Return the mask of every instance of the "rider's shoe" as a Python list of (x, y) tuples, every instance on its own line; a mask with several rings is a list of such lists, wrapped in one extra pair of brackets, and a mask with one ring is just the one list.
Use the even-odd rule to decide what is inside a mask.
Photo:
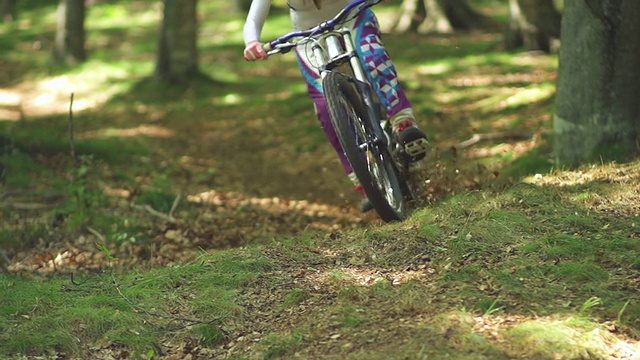
[(358, 184), (355, 189), (362, 194), (363, 198), (360, 202), (360, 208), (361, 212), (365, 213), (374, 209), (373, 205), (369, 199), (368, 198), (362, 186), (363, 185)]
[(427, 154), (429, 145), (427, 136), (423, 131), (418, 128), (414, 119), (408, 118), (394, 125), (394, 130), (400, 143), (409, 157), (410, 161), (415, 162), (422, 160)]

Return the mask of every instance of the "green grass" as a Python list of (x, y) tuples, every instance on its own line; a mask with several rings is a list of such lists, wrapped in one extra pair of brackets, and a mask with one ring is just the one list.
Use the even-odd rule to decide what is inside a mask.
[(507, 338), (517, 344), (528, 345), (518, 349), (531, 356), (542, 358), (552, 358), (560, 355), (565, 358), (600, 357), (605, 358), (609, 355), (604, 350), (606, 342), (611, 340), (611, 335), (607, 335), (607, 331), (595, 325), (591, 322), (578, 318), (570, 318), (565, 320), (533, 321), (524, 323), (510, 330), (506, 334)]
[[(45, 282), (36, 282), (20, 277), (2, 274), (2, 328), (20, 336), (4, 336), (1, 348), (5, 355), (33, 352), (42, 353), (50, 349), (71, 354), (83, 352), (75, 340), (79, 336), (86, 342), (119, 343), (139, 354), (158, 351), (158, 335), (154, 329), (170, 327), (171, 307), (189, 305), (179, 317), (203, 322), (182, 330), (208, 347), (228, 341), (218, 326), (221, 322), (250, 318), (252, 313), (237, 302), (240, 293), (251, 288), (258, 278), (277, 270), (274, 259), (259, 253), (277, 251), (279, 263), (302, 264), (310, 260), (315, 263), (327, 261), (316, 253), (300, 250), (328, 246), (358, 259), (356, 267), (378, 269), (391, 274), (372, 282), (359, 283), (360, 276), (335, 268), (316, 289), (326, 286), (336, 289), (336, 301), (328, 303), (323, 311), (336, 314), (335, 324), (348, 334), (369, 324), (385, 327), (384, 322), (431, 312), (441, 313), (450, 307), (462, 309), (464, 316), (505, 317), (538, 315), (511, 328), (498, 331), (514, 348), (503, 350), (476, 331), (471, 322), (455, 331), (461, 357), (466, 349), (478, 348), (482, 352), (502, 359), (519, 352), (545, 357), (555, 354), (570, 357), (585, 351), (597, 354), (603, 342), (612, 341), (606, 331), (597, 334), (603, 320), (637, 331), (638, 300), (634, 290), (620, 285), (637, 269), (637, 242), (624, 235), (628, 223), (580, 208), (583, 188), (558, 190), (519, 185), (491, 196), (455, 196), (417, 213), (404, 223), (345, 233), (342, 237), (328, 239), (322, 235), (294, 237), (240, 251), (221, 252), (214, 256), (204, 256), (194, 263), (148, 271), (116, 272), (76, 279), (78, 286), (63, 278), (52, 278)], [(271, 334), (259, 342), (265, 358), (289, 357), (319, 334), (311, 330), (312, 316), (292, 334)], [(294, 310), (318, 296), (312, 288), (297, 285), (284, 292), (279, 312)], [(419, 264), (434, 269), (426, 282), (414, 280), (401, 285), (392, 285), (392, 279), (407, 269), (420, 269)], [(437, 349), (447, 343), (444, 330), (429, 326), (422, 331), (433, 337), (424, 353), (438, 356)], [(392, 244), (401, 238), (413, 254), (424, 254), (429, 256), (402, 257)], [(399, 347), (396, 355), (411, 354), (423, 348), (412, 341)], [(46, 335), (36, 329), (55, 328)], [(380, 348), (376, 355), (391, 354)]]
[[(219, 255), (202, 257), (195, 263), (149, 271), (90, 275), (82, 279), (52, 278), (44, 282), (35, 282), (26, 278), (4, 274), (0, 276), (0, 301), (3, 305), (0, 311), (1, 344), (0, 353), (3, 357), (18, 354), (40, 354), (52, 350), (69, 355), (89, 352), (87, 344), (103, 344), (118, 343), (132, 350), (134, 355), (139, 356), (153, 350), (158, 351), (161, 332), (186, 333), (210, 347), (225, 339), (219, 325), (227, 319), (242, 316), (243, 308), (235, 303), (238, 291), (249, 284), (271, 267), (271, 262), (256, 255), (224, 253)], [(185, 299), (189, 299), (189, 314), (173, 315), (173, 309), (184, 304)]]

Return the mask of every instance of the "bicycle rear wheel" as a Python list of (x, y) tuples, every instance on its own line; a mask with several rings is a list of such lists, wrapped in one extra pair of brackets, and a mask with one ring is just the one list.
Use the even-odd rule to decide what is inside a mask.
[[(379, 216), (385, 221), (391, 221), (404, 220), (407, 214), (407, 202), (403, 193), (400, 181), (401, 178), (385, 143), (386, 139), (377, 138), (376, 133), (384, 136), (378, 119), (372, 119), (365, 107), (364, 103), (353, 82), (346, 75), (335, 72), (329, 72), (323, 80), (323, 87), (331, 119), (342, 147), (369, 200), (373, 205)], [(374, 131), (373, 126), (377, 126), (379, 131)]]

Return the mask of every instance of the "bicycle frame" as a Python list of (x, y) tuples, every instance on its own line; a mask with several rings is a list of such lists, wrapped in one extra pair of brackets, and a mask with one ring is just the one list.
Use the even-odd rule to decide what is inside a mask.
[(411, 195), (403, 173), (406, 166), (400, 167), (398, 162), (399, 146), (391, 132), (389, 121), (383, 118), (378, 99), (361, 58), (350, 27), (344, 25), (358, 17), (363, 11), (383, 0), (356, 0), (343, 9), (337, 16), (309, 30), (293, 32), (262, 46), (269, 55), (288, 52), (292, 49), (302, 45), (307, 53), (312, 55), (314, 66), (318, 69), (332, 122), (344, 151), (368, 199), (384, 221), (403, 220), (407, 210), (406, 199)]
[[(351, 32), (349, 29), (343, 28), (337, 31), (329, 33), (323, 36), (326, 46), (326, 50), (317, 43), (311, 47), (315, 57), (324, 65), (320, 69), (320, 75), (324, 78), (329, 71), (334, 71), (348, 60), (353, 75), (352, 82), (356, 86), (367, 111), (369, 112), (369, 119), (383, 119), (377, 107), (371, 85), (364, 71), (360, 57), (356, 51)], [(370, 126), (374, 131), (374, 138), (373, 145), (385, 147), (389, 145), (387, 137), (381, 130), (384, 126)], [(361, 144), (361, 146), (367, 146), (370, 144)]]
[[(384, 121), (375, 100), (376, 98), (372, 90), (372, 86), (364, 71), (361, 59), (356, 50), (351, 30), (341, 25), (354, 19), (363, 11), (381, 2), (383, 0), (356, 0), (348, 5), (335, 17), (308, 30), (292, 32), (263, 46), (269, 54), (285, 53), (297, 46), (309, 43), (313, 43), (311, 50), (314, 56), (319, 62), (319, 71), (323, 79), (329, 71), (337, 71), (341, 65), (348, 63), (353, 76), (351, 80), (358, 90), (370, 119), (378, 119), (382, 122), (381, 126), (371, 126), (374, 131), (372, 144), (360, 144), (361, 148), (372, 145), (376, 147), (389, 147), (389, 138), (382, 130), (385, 126)], [(301, 39), (297, 41), (291, 42), (292, 39)], [(326, 43), (326, 48), (321, 45)]]

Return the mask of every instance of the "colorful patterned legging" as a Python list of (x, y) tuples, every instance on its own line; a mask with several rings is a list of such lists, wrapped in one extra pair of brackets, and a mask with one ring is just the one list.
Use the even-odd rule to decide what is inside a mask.
[[(355, 36), (356, 49), (363, 61), (364, 69), (389, 117), (390, 118), (402, 110), (410, 108), (411, 104), (400, 85), (395, 67), (381, 41), (381, 36), (377, 18), (371, 10), (366, 10), (360, 14), (358, 18), (349, 24)], [(331, 123), (328, 111), (323, 94), (320, 75), (316, 66), (309, 47), (302, 46), (296, 49), (301, 70), (307, 84), (308, 93), (314, 103), (318, 118), (327, 137), (338, 154), (347, 174), (351, 173), (352, 169), (340, 145), (335, 131)]]

